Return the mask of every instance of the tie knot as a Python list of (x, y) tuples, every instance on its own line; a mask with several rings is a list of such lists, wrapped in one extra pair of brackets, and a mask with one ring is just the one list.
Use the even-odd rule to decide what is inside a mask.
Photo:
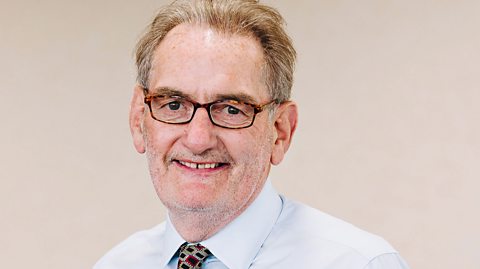
[(177, 269), (198, 269), (202, 267), (202, 264), (205, 259), (212, 254), (209, 250), (200, 244), (190, 244), (184, 243), (180, 248), (179, 259)]

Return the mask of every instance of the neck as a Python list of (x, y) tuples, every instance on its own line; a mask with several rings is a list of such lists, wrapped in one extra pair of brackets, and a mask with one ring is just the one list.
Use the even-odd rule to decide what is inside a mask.
[(237, 208), (226, 207), (221, 210), (209, 209), (211, 210), (196, 210), (174, 207), (175, 208), (170, 207), (168, 213), (171, 221), (176, 230), (184, 240), (190, 243), (196, 243), (207, 239), (214, 235), (244, 212), (253, 202), (258, 197), (264, 186), (265, 182), (262, 182), (260, 187), (256, 189), (245, 203), (245, 204)]
[(214, 235), (215, 234), (241, 214), (245, 210), (243, 209), (234, 214), (216, 213), (200, 211), (183, 211), (173, 210), (169, 211), (169, 216), (172, 223), (175, 228), (185, 241), (193, 243), (202, 241)]
[(170, 220), (177, 231), (184, 240), (191, 243), (199, 242), (209, 238), (218, 232), (245, 211), (259, 195), (261, 188), (256, 191), (244, 205), (237, 209), (227, 209), (219, 211), (211, 210), (203, 211), (183, 209), (173, 208), (175, 209), (170, 208), (169, 213)]
[(209, 214), (204, 212), (175, 212), (170, 211), (169, 213), (170, 219), (172, 223), (177, 231), (185, 241), (192, 243), (199, 242), (211, 237), (233, 220), (238, 215), (232, 216), (213, 216), (213, 214)]

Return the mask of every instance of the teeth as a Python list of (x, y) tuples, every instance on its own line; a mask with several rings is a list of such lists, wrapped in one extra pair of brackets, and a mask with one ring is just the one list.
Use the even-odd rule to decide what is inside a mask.
[(215, 168), (219, 166), (219, 163), (208, 163), (200, 164), (187, 162), (183, 161), (179, 161), (181, 164), (190, 168), (197, 169), (210, 169)]

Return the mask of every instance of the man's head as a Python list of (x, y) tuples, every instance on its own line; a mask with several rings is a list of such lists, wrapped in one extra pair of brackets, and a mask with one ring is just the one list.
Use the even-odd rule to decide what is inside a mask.
[[(173, 214), (185, 214), (193, 212), (210, 215), (214, 219), (227, 219), (237, 216), (252, 202), (262, 188), (270, 168), (270, 164), (279, 164), (287, 150), (296, 126), (297, 113), (295, 104), (289, 100), (295, 52), (282, 28), (282, 18), (274, 11), (253, 1), (212, 0), (208, 1), (178, 1), (160, 11), (148, 32), (139, 43), (137, 53), (138, 74), (139, 85), (135, 88), (131, 108), (130, 123), (136, 149), (141, 153), (146, 152), (153, 182), (160, 199)], [(216, 105), (199, 107), (194, 111), (192, 103), (212, 103)], [(259, 106), (272, 113), (260, 112)], [(148, 106), (144, 103), (146, 95)]]
[(143, 88), (148, 88), (153, 57), (158, 44), (163, 40), (170, 30), (181, 24), (197, 24), (206, 25), (217, 32), (222, 33), (239, 35), (252, 37), (258, 41), (264, 54), (264, 65), (262, 69), (266, 85), (272, 99), (280, 103), (289, 100), (293, 81), (293, 76), (296, 54), (291, 41), (284, 28), (284, 21), (280, 14), (273, 8), (261, 4), (256, 0), (177, 0), (161, 9), (145, 34), (137, 44), (136, 63), (138, 68), (137, 81)]

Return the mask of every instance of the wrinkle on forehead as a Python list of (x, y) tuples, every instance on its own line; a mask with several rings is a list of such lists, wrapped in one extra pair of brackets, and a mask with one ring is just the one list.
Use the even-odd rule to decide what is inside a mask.
[[(240, 91), (237, 93), (235, 92), (226, 94), (222, 93), (211, 93), (207, 95), (206, 99), (210, 101), (227, 100), (234, 100), (247, 103), (253, 104), (257, 104), (259, 102), (254, 97)], [(150, 94), (154, 95), (167, 96), (176, 96), (181, 97), (197, 102), (196, 98), (190, 94), (186, 93), (180, 89), (171, 87), (158, 87), (150, 90)]]

